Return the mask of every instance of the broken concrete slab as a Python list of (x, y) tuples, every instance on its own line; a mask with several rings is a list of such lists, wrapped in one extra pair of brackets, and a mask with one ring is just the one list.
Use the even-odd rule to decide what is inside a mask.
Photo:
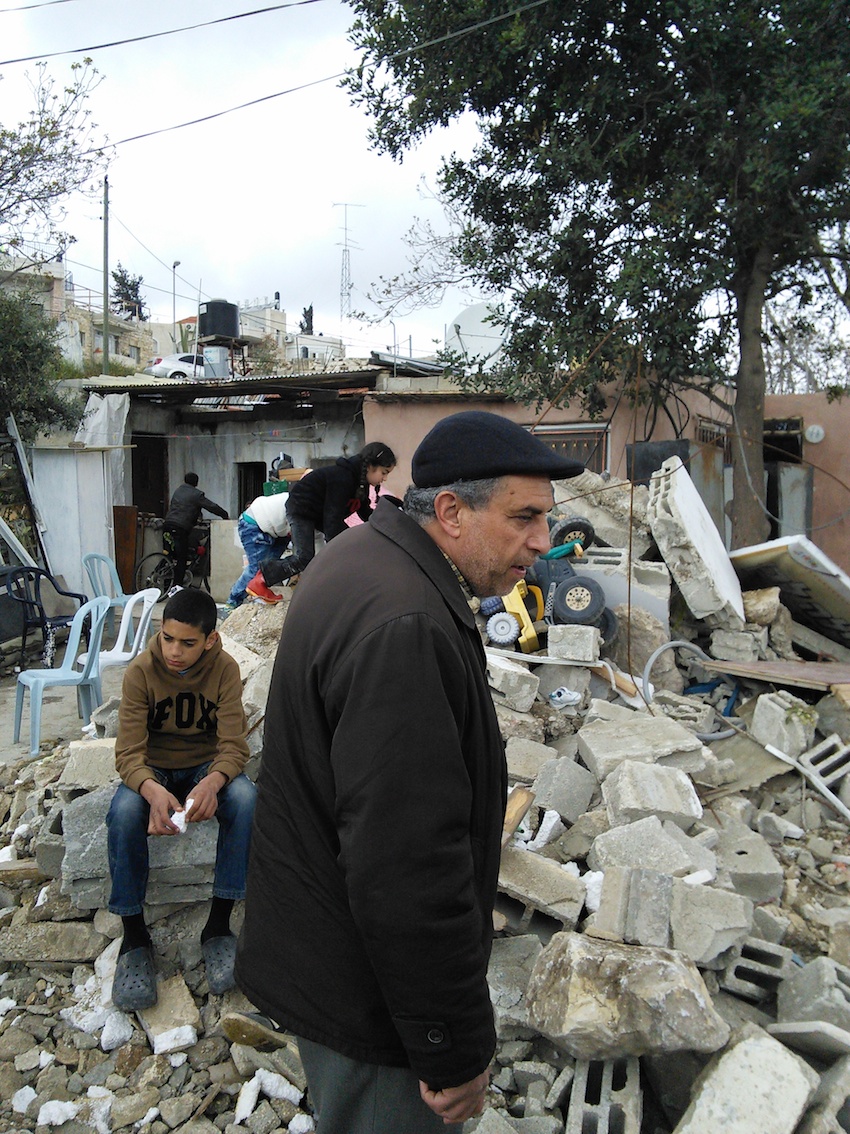
[(842, 1122), (846, 1126), (847, 1107), (850, 1096), (850, 1057), (844, 1056), (824, 1072), (813, 1099), (795, 1134), (835, 1134), (842, 1129)]
[(789, 1047), (806, 1053), (824, 1061), (843, 1055), (850, 1055), (850, 1032), (831, 1023), (821, 1020), (792, 1023), (772, 1023), (767, 1025), (766, 1030), (775, 1038)]
[(766, 840), (739, 820), (715, 810), (705, 814), (704, 823), (717, 830), (718, 840), (715, 848), (718, 870), (727, 874), (736, 892), (758, 903), (775, 901), (782, 893), (785, 878), (783, 869)]
[(529, 1018), (534, 1027), (577, 1059), (597, 1060), (658, 1052), (685, 1050), (711, 1052), (725, 1045), (730, 1029), (714, 1011), (707, 989), (695, 966), (675, 951), (596, 941), (575, 933), (558, 933), (543, 950), (534, 967), (527, 992)]
[(601, 637), (600, 630), (594, 626), (567, 625), (556, 624), (549, 627), (547, 637), (547, 652), (551, 657), (579, 662), (588, 665), (597, 663), (600, 655)]
[(556, 514), (563, 517), (578, 515), (585, 517), (593, 524), (597, 542), (616, 548), (631, 548), (636, 559), (643, 557), (652, 545), (652, 536), (647, 526), (646, 513), (648, 494), (646, 487), (610, 476), (605, 477), (586, 469), (578, 477), (553, 483)]
[(696, 885), (673, 878), (670, 916), (671, 946), (701, 967), (708, 966), (723, 954), (743, 941), (752, 929), (753, 903), (740, 895), (708, 886)]
[(155, 1006), (137, 1013), (155, 1055), (166, 1054), (186, 1050), (198, 1043), (198, 1033), (201, 1028), (201, 1015), (182, 976), (178, 974), (170, 978), (158, 980), (158, 1000)]
[(635, 760), (625, 760), (609, 774), (602, 784), (602, 793), (612, 827), (624, 825), (654, 814), (662, 821), (669, 820), (687, 832), (702, 816), (703, 809), (690, 778), (678, 768), (643, 763)]
[(777, 993), (777, 1022), (782, 1023), (797, 1023), (807, 1021), (823, 1021), (834, 1025), (846, 1031), (850, 1031), (850, 970), (829, 958), (821, 956), (794, 970), (779, 986)]
[(0, 930), (0, 955), (5, 961), (77, 963), (93, 961), (109, 943), (108, 939), (96, 932), (91, 922), (65, 921), (56, 923), (23, 923)]
[(617, 720), (605, 720), (598, 718), (586, 721), (578, 733), (578, 751), (582, 760), (601, 783), (624, 760), (636, 760), (646, 763), (657, 763), (693, 774), (702, 772), (715, 761), (713, 754), (692, 732), (665, 716), (655, 717), (627, 709), (628, 716)]
[(494, 939), (487, 974), (491, 1000), (494, 1010), (497, 1032), (503, 1038), (515, 1034), (515, 1028), (526, 1029), (531, 1034), (525, 997), (529, 979), (535, 963), (543, 947), (539, 937), (533, 933), (518, 936)]
[(604, 872), (599, 907), (590, 923), (585, 922), (584, 931), (589, 935), (636, 944), (666, 948), (670, 942), (670, 912), (672, 896), (672, 876), (655, 871), (637, 868), (611, 867)]
[(559, 759), (556, 748), (531, 740), (512, 736), (506, 743), (505, 752), (509, 782), (529, 785), (535, 782), (541, 770), (547, 763)]
[(735, 1043), (713, 1059), (695, 1085), (692, 1101), (673, 1134), (716, 1134), (721, 1130), (726, 1134), (792, 1134), (820, 1082), (818, 1074), (801, 1059), (765, 1032), (751, 1028)]
[(756, 741), (766, 747), (770, 746), (792, 757), (797, 757), (812, 747), (817, 716), (816, 711), (805, 701), (784, 689), (758, 696), (749, 732)]
[(741, 586), (719, 533), (680, 458), (667, 459), (650, 478), (647, 518), (661, 554), (693, 615), (713, 627), (737, 630), (745, 623)]
[(71, 741), (69, 745), (69, 757), (57, 783), (93, 790), (109, 784), (116, 784), (119, 779), (115, 764), (115, 739), (106, 737)]
[(681, 841), (673, 839), (664, 829), (660, 820), (652, 815), (635, 822), (613, 828), (598, 835), (594, 840), (587, 856), (589, 869), (604, 871), (611, 866), (640, 867), (682, 877), (700, 868), (698, 860), (689, 852), (687, 836)]

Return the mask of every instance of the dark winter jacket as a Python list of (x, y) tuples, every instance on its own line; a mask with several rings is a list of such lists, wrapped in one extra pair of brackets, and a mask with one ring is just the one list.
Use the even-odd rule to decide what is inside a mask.
[(208, 499), (200, 489), (184, 483), (177, 488), (171, 499), (169, 508), (164, 518), (164, 523), (189, 531), (197, 524), (201, 511), (206, 510), (224, 519), (228, 518), (228, 512), (215, 502)]
[(504, 750), (486, 678), (483, 648), (470, 609), (450, 566), (429, 536), (389, 502), (379, 502), (370, 523), (348, 531), (317, 557), (298, 585), (285, 620), (269, 695), (244, 923), (237, 961), (237, 982), (252, 1002), (290, 1031), (362, 1061), (411, 1068), (435, 1089), (464, 1083), (487, 1069), (496, 1039), (486, 975), (490, 947), (506, 789)]
[(356, 498), (362, 472), (362, 457), (339, 457), (333, 465), (323, 466), (308, 473), (301, 480), (290, 484), (287, 506), (287, 515), (311, 521), (324, 536), (329, 541), (346, 529), (345, 519), (355, 512), (366, 522), (373, 511), (368, 498), (362, 501)]

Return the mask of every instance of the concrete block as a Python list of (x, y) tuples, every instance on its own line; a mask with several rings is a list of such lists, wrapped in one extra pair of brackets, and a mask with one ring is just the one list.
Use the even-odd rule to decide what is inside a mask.
[(547, 637), (547, 653), (553, 657), (567, 659), (589, 665), (597, 663), (600, 655), (601, 635), (599, 629), (594, 626), (564, 625), (550, 625)]
[(63, 785), (71, 785), (91, 790), (110, 784), (115, 785), (119, 779), (115, 766), (115, 738), (96, 738), (91, 739), (71, 741), (69, 745), (69, 758), (57, 782)]
[(581, 816), (566, 833), (557, 840), (556, 849), (560, 860), (566, 862), (586, 859), (595, 838), (610, 828), (607, 813), (604, 807), (587, 812)]
[(767, 644), (767, 632), (765, 628), (760, 635), (744, 631), (716, 630), (712, 632), (708, 652), (712, 657), (721, 660), (749, 663), (764, 658)]
[(770, 906), (757, 906), (754, 910), (753, 935), (763, 941), (775, 944), (781, 944), (791, 924), (790, 919), (780, 912), (778, 908)]
[(669, 820), (686, 831), (702, 816), (703, 809), (690, 778), (678, 768), (647, 764), (627, 759), (612, 771), (602, 784), (602, 791), (612, 828), (654, 815), (663, 821)]
[(595, 530), (597, 542), (616, 548), (631, 548), (633, 555), (639, 558), (647, 553), (653, 542), (647, 526), (646, 512), (648, 493), (646, 487), (613, 477), (605, 478), (587, 469), (577, 477), (554, 483), (555, 514), (561, 517), (580, 515), (589, 519)]
[(816, 711), (804, 701), (784, 689), (758, 696), (749, 730), (751, 737), (764, 746), (770, 745), (792, 757), (797, 757), (812, 747), (816, 720)]
[(629, 897), (625, 925), (624, 937), (626, 942), (646, 946), (667, 947), (670, 943), (670, 930), (674, 881), (671, 876), (652, 870), (636, 869), (630, 872)]
[(759, 938), (747, 937), (741, 943), (739, 952), (726, 966), (719, 978), (721, 987), (734, 994), (757, 1003), (772, 1000), (781, 982), (793, 975), (797, 968), (792, 950)]
[(653, 707), (661, 711), (667, 716), (693, 732), (707, 734), (715, 730), (716, 716), (714, 707), (701, 701), (696, 695), (684, 696), (662, 689), (656, 689), (653, 700)]
[(845, 1030), (850, 1030), (850, 969), (826, 957), (819, 957), (795, 971), (779, 985), (777, 996), (777, 1021), (781, 1023), (794, 1023), (804, 1021), (825, 1021)]
[(798, 1128), (796, 1134), (842, 1134), (846, 1129), (846, 1118), (850, 1105), (850, 1056), (846, 1055), (825, 1071), (808, 1110)]
[(43, 874), (49, 878), (59, 878), (62, 871), (62, 864), (65, 852), (65, 842), (63, 837), (62, 820), (62, 808), (55, 808), (46, 818), (34, 841), (34, 851), (37, 865)]
[(751, 930), (754, 905), (750, 900), (738, 894), (705, 886), (691, 884), (678, 879), (673, 879), (670, 921), (672, 947), (682, 953), (698, 965), (707, 966), (723, 953), (741, 943)]
[(506, 707), (522, 713), (529, 711), (537, 695), (540, 679), (521, 663), (488, 652), (487, 657), (487, 674), (490, 687), (500, 695), (500, 699)]
[(139, 1012), (138, 1017), (151, 1045), (154, 1055), (167, 1054), (188, 1049), (196, 1044), (201, 1026), (200, 1012), (182, 976), (178, 974), (168, 979), (159, 979), (157, 1005)]
[(592, 935), (610, 939), (625, 940), (625, 928), (628, 911), (632, 869), (622, 866), (611, 866), (604, 872), (598, 908), (593, 919)]
[(575, 927), (584, 905), (585, 887), (581, 880), (562, 868), (559, 864), (530, 851), (507, 846), (502, 853), (499, 875), (499, 896), (496, 908), (506, 916), (514, 932), (533, 932), (546, 941), (556, 932)]
[(595, 776), (583, 766), (572, 760), (562, 757), (548, 760), (540, 768), (532, 788), (537, 806), (555, 811), (570, 824), (575, 823), (588, 809), (598, 786)]
[(693, 615), (712, 626), (736, 630), (745, 622), (741, 587), (719, 532), (680, 458), (668, 458), (650, 478), (647, 517), (659, 550)]
[(510, 782), (530, 785), (535, 782), (542, 768), (549, 762), (557, 758), (558, 754), (556, 749), (533, 740), (516, 737), (510, 737), (507, 741), (505, 748), (506, 763)]
[(705, 837), (705, 832), (687, 834), (673, 822), (663, 822), (662, 827), (665, 835), (684, 850), (693, 866), (689, 873), (707, 872), (709, 881), (714, 881), (717, 874), (717, 867), (716, 856), (713, 849), (714, 841)]
[(596, 837), (587, 856), (589, 869), (605, 871), (611, 866), (640, 867), (672, 875), (685, 876), (698, 868), (693, 857), (684, 845), (670, 837), (664, 830), (660, 821), (654, 815), (629, 824), (612, 828)]
[(850, 770), (850, 745), (843, 742), (836, 732), (829, 736), (800, 755), (799, 762), (821, 777), (828, 786), (832, 787), (842, 781)]
[(754, 1030), (756, 1034), (746, 1034), (735, 1044), (711, 1061), (695, 1088), (695, 1096), (673, 1134), (745, 1134), (793, 1134), (819, 1082), (819, 1076), (804, 1061), (766, 1033)]
[(828, 1062), (837, 1057), (850, 1054), (850, 1032), (824, 1021), (809, 1021), (796, 1023), (768, 1023), (765, 1030), (787, 1046), (806, 1053), (824, 1062)]
[(560, 1071), (552, 1085), (546, 1099), (546, 1105), (549, 1110), (564, 1107), (568, 1100), (575, 1071), (574, 1064), (569, 1064)]
[(729, 1028), (714, 1011), (708, 991), (695, 966), (677, 951), (597, 941), (584, 934), (558, 933), (542, 951), (534, 967), (526, 994), (530, 1024), (578, 1060), (602, 1060), (672, 1051), (715, 1051), (728, 1041)]
[(704, 821), (718, 830), (718, 841), (715, 851), (718, 869), (727, 873), (735, 890), (757, 903), (777, 901), (781, 895), (784, 884), (784, 872), (766, 840), (759, 834), (732, 817), (716, 813), (707, 813)]
[(578, 754), (601, 783), (624, 760), (635, 760), (645, 763), (658, 763), (693, 774), (704, 770), (714, 758), (697, 737), (677, 722), (663, 716), (652, 717), (647, 714), (630, 711), (631, 715), (625, 719), (607, 720), (599, 719), (587, 720), (578, 733)]
[(566, 1117), (565, 1134), (586, 1134), (588, 1130), (621, 1134), (640, 1134), (643, 1110), (639, 1063), (638, 1059), (631, 1057), (598, 1062), (580, 1061), (576, 1064)]
[(542, 744), (546, 739), (546, 731), (543, 717), (526, 712), (518, 712), (494, 698), (494, 705), (501, 735), (506, 740), (514, 737), (534, 740)]

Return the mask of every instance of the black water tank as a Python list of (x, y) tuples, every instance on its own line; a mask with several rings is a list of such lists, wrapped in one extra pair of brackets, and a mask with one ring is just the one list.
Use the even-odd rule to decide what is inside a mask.
[(238, 306), (221, 299), (214, 299), (200, 305), (199, 314), (199, 334), (201, 338), (217, 337), (222, 338), (234, 339), (239, 337), (239, 313)]

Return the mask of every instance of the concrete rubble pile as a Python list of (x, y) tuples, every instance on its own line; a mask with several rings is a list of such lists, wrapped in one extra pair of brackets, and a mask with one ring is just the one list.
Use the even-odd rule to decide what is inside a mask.
[[(489, 977), (499, 1040), (487, 1110), (464, 1129), (490, 1134), (836, 1134), (850, 1129), (850, 711), (837, 694), (800, 696), (756, 680), (735, 680), (704, 666), (706, 659), (793, 659), (789, 617), (776, 589), (742, 593), (730, 561), (676, 464), (667, 462), (648, 490), (586, 474), (556, 486), (556, 513), (586, 515), (609, 547), (590, 548), (580, 570), (599, 578), (620, 619), (617, 641), (604, 643), (596, 626), (550, 626), (540, 654), (487, 650), (489, 680), (506, 747), (511, 789)], [(250, 1007), (237, 990), (218, 997), (208, 993), (198, 943), (212, 874), (215, 832), (200, 824), (178, 840), (153, 840), (148, 907), (162, 984), (157, 1008), (129, 1017), (113, 1009), (109, 997), (121, 922), (104, 911), (107, 875), (103, 819), (113, 786), (114, 703), (97, 712), (98, 738), (73, 742), (44, 759), (0, 770), (0, 958), (7, 971), (0, 989), (0, 1130), (87, 1130), (304, 1132), (313, 1126), (295, 1045), (270, 1054), (226, 1042), (219, 1025), (225, 1011)], [(241, 666), (255, 773), (272, 662), (287, 604), (241, 607), (221, 627), (226, 646)], [(740, 685), (733, 722), (721, 715)]]

